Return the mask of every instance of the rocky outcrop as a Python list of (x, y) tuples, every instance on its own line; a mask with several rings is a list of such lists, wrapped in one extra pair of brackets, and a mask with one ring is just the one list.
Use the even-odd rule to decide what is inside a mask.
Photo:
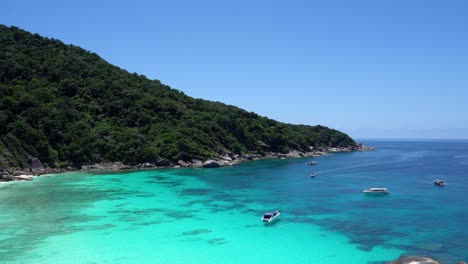
[(32, 175), (21, 175), (17, 176), (12, 176), (13, 180), (23, 180), (28, 181), (33, 180), (34, 176)]
[[(129, 169), (152, 168), (160, 167), (165, 168), (169, 167), (174, 168), (185, 168), (189, 167), (196, 168), (214, 168), (226, 166), (232, 166), (242, 161), (266, 159), (283, 159), (307, 157), (316, 157), (328, 154), (329, 151), (336, 152), (358, 150), (349, 148), (337, 148), (315, 147), (310, 146), (308, 152), (302, 152), (297, 150), (293, 150), (287, 153), (264, 152), (260, 153), (254, 151), (240, 155), (226, 150), (220, 152), (217, 158), (204, 161), (196, 159), (189, 161), (180, 160), (176, 161), (172, 161), (166, 158), (161, 159), (156, 162), (147, 162), (132, 166), (126, 165), (120, 162), (105, 162), (85, 165), (80, 168), (83, 170), (120, 170)], [(77, 170), (75, 167), (61, 168), (50, 168), (44, 165), (39, 159), (30, 156), (29, 165), (25, 170), (11, 170), (6, 167), (0, 167), (0, 181), (31, 180), (33, 175), (54, 174)], [(371, 149), (360, 144), (357, 148), (364, 149)]]
[(361, 151), (373, 151), (374, 149), (373, 147), (369, 147), (364, 145), (365, 144), (360, 143), (358, 144), (357, 144), (355, 148), (352, 150)]
[(192, 159), (192, 167), (195, 168), (202, 168), (203, 166), (203, 162), (199, 160), (196, 159)]
[(148, 162), (143, 163), (139, 164), (135, 167), (140, 168), (155, 168), (156, 166), (155, 164)]
[(233, 161), (233, 160), (230, 156), (226, 155), (222, 156), (219, 158), (226, 161)]
[(203, 165), (204, 168), (215, 168), (220, 167), (220, 163), (218, 161), (212, 160), (208, 160), (204, 162)]
[(134, 167), (127, 165), (126, 165), (120, 162), (101, 162), (103, 163), (99, 163), (87, 165), (83, 165), (81, 168), (81, 170), (122, 170), (131, 169)]
[(0, 177), (0, 181), (28, 181), (33, 180), (34, 176), (29, 174), (24, 174), (18, 175), (11, 174), (7, 175), (1, 175)]
[(232, 166), (236, 164), (234, 161), (220, 160), (219, 161), (215, 161), (222, 167), (227, 166)]
[(296, 150), (293, 150), (288, 153), (286, 154), (281, 154), (280, 158), (281, 157), (288, 158), (297, 158), (304, 157), (305, 155), (304, 153)]
[(44, 166), (41, 161), (37, 158), (36, 157), (32, 157), (29, 161), (31, 168), (32, 171), (39, 171), (44, 170), (45, 167)]
[(342, 152), (349, 152), (353, 150), (353, 148), (347, 147), (330, 147), (332, 148), (328, 148), (327, 151), (331, 153)]
[(165, 158), (158, 160), (156, 164), (159, 167), (167, 167), (171, 166), (171, 161), (169, 159)]
[(183, 167), (189, 167), (190, 164), (182, 160), (180, 160), (176, 163), (180, 166)]
[(408, 256), (404, 257), (400, 257), (398, 260), (387, 262), (387, 264), (441, 264), (441, 263), (433, 259), (427, 257), (417, 256)]
[(0, 170), (0, 180), (12, 174), (12, 172), (6, 167), (1, 167)]
[(241, 159), (246, 160), (257, 160), (263, 158), (263, 156), (259, 154), (254, 152), (249, 152), (251, 153), (247, 153), (242, 156)]

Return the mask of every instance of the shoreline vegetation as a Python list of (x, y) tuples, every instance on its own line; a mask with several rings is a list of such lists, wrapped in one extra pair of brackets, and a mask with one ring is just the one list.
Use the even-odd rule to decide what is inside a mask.
[[(118, 169), (168, 167), (208, 167), (229, 166), (239, 161), (264, 158), (284, 158), (296, 156), (317, 155), (321, 152), (330, 152), (357, 148), (356, 142), (345, 133), (320, 125), (302, 125), (283, 123), (231, 105), (191, 97), (156, 80), (149, 79), (143, 75), (132, 73), (111, 64), (96, 54), (76, 46), (28, 32), (13, 26), (0, 25), (0, 173), (3, 180), (18, 178), (30, 179), (30, 175), (53, 173), (82, 169)], [(278, 110), (287, 106), (278, 105)]]
[(192, 159), (187, 161), (181, 160), (172, 160), (164, 158), (154, 162), (147, 162), (138, 164), (134, 166), (128, 165), (121, 162), (109, 162), (93, 163), (81, 166), (81, 168), (72, 167), (62, 168), (51, 168), (43, 165), (39, 159), (35, 158), (31, 158), (31, 167), (26, 170), (22, 169), (12, 169), (5, 167), (0, 167), (0, 182), (19, 181), (29, 181), (34, 179), (35, 177), (52, 174), (59, 174), (74, 171), (114, 171), (140, 169), (147, 169), (170, 168), (176, 169), (183, 168), (216, 168), (229, 166), (233, 166), (241, 162), (268, 159), (287, 159), (296, 158), (317, 157), (327, 155), (330, 153), (334, 153), (358, 151), (371, 151), (375, 148), (366, 146), (362, 144), (358, 144), (354, 147), (333, 147), (313, 149), (309, 152), (305, 152), (294, 150), (286, 154), (280, 153), (269, 152), (264, 155), (254, 152), (241, 155), (230, 153), (219, 154), (217, 158), (204, 160)]

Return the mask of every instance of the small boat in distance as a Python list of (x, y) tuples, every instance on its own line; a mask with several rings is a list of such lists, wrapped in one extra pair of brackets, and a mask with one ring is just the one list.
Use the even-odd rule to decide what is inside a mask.
[(264, 222), (269, 223), (277, 219), (278, 219), (279, 215), (280, 215), (280, 211), (277, 210), (275, 211), (268, 212), (263, 215), (261, 219)]
[(364, 190), (361, 192), (368, 194), (389, 194), (388, 190), (386, 189), (388, 188), (371, 188)]
[(439, 179), (435, 179), (434, 181), (433, 179), (434, 184), (438, 185), (439, 186), (446, 186), (446, 183), (443, 181)]
[(311, 177), (316, 177), (317, 175), (317, 173), (312, 173), (308, 175)]
[(317, 163), (312, 161), (311, 162), (307, 162), (307, 166), (308, 165), (314, 166), (318, 164)]

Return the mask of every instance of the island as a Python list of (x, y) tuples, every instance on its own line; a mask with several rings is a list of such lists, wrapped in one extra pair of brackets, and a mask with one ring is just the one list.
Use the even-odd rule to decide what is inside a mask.
[(315, 126), (287, 124), (223, 103), (193, 98), (156, 80), (151, 80), (142, 75), (124, 70), (107, 62), (96, 54), (76, 46), (28, 32), (16, 27), (0, 26), (0, 180), (31, 180), (30, 175), (36, 175), (82, 169), (119, 169), (165, 167), (182, 167), (209, 168), (233, 165), (239, 161), (269, 158), (287, 158), (317, 156), (332, 152), (360, 150), (370, 150), (342, 132), (320, 125)]

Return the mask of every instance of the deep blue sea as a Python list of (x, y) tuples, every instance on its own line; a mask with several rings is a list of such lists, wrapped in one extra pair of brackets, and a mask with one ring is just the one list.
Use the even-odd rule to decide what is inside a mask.
[[(32, 182), (0, 183), (0, 263), (261, 263), (314, 263), (318, 264), (369, 263), (383, 263), (403, 255), (427, 255), (447, 264), (468, 259), (468, 141), (363, 141), (368, 145), (376, 147), (376, 151), (333, 154), (316, 158), (245, 162), (233, 167), (214, 169), (167, 169), (89, 173), (77, 172), (38, 178)], [(280, 220), (266, 225), (259, 220), (265, 211), (281, 210)], [(390, 195), (376, 196), (363, 194), (362, 190), (372, 187), (387, 187)], [(434, 185), (432, 179), (443, 179), (448, 184), (445, 188)], [(317, 166), (307, 166), (306, 161), (317, 161)], [(313, 172), (319, 173), (314, 179), (308, 176)]]

